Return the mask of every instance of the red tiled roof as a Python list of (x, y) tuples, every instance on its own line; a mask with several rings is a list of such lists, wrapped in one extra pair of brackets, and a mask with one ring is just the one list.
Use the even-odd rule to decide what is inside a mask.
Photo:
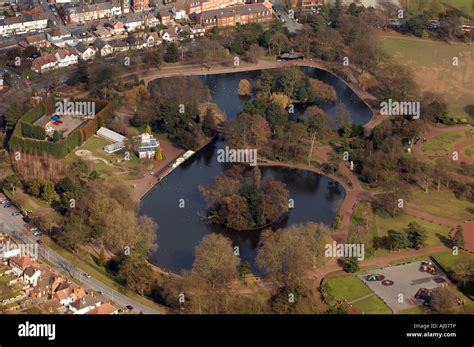
[(117, 309), (117, 308), (112, 305), (108, 303), (105, 303), (94, 309), (93, 309), (86, 313), (87, 314), (111, 314), (118, 310)]
[(18, 267), (23, 270), (24, 270), (29, 266), (33, 265), (33, 263), (30, 257), (26, 256), (17, 256), (10, 258), (10, 264), (13, 263)]

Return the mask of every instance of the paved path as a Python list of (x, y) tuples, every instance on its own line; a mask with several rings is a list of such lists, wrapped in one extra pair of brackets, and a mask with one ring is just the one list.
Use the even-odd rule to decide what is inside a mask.
[[(264, 160), (260, 160), (259, 165), (262, 166), (275, 166), (296, 168), (313, 172), (324, 175), (333, 179), (343, 186), (346, 192), (346, 195), (339, 210), (339, 214), (342, 219), (341, 225), (338, 231), (334, 232), (332, 236), (337, 242), (345, 242), (348, 234), (354, 208), (357, 202), (365, 200), (372, 200), (375, 195), (371, 192), (364, 190), (357, 177), (349, 168), (348, 164), (345, 162), (341, 162), (338, 168), (343, 177), (324, 172), (316, 167), (303, 164), (285, 163), (263, 159)], [(322, 146), (315, 149), (313, 154), (320, 158), (322, 162), (328, 162), (328, 153), (333, 150), (331, 146)], [(350, 182), (350, 186), (346, 180), (347, 178)]]
[[(165, 312), (158, 311), (135, 301), (112, 288), (106, 285), (102, 282), (92, 277), (88, 278), (84, 277), (84, 272), (50, 248), (43, 244), (38, 244), (38, 251), (40, 258), (46, 260), (51, 264), (59, 271), (79, 280), (85, 288), (100, 291), (107, 297), (122, 307), (132, 305), (138, 312), (142, 312), (146, 314), (161, 314)], [(8, 234), (15, 239), (26, 244), (36, 244), (37, 239), (24, 228), (22, 221), (12, 215), (12, 212), (17, 211), (15, 207), (6, 208), (0, 207), (0, 230)]]
[[(437, 246), (428, 247), (417, 250), (410, 250), (396, 251), (391, 253), (384, 256), (370, 258), (366, 260), (359, 262), (359, 265), (361, 268), (370, 266), (385, 267), (390, 266), (390, 263), (395, 261), (402, 260), (407, 258), (420, 257), (427, 256), (433, 254), (451, 250), (451, 249), (443, 245)], [(310, 271), (309, 273), (312, 277), (320, 280), (320, 281), (330, 273), (337, 272), (342, 272), (341, 267), (337, 263), (336, 258), (333, 258), (327, 263), (321, 267), (315, 270)]]

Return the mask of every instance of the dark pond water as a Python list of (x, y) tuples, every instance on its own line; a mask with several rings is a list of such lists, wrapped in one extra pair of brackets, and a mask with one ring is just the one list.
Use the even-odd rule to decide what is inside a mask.
[[(175, 272), (191, 268), (194, 257), (194, 249), (204, 235), (215, 232), (223, 234), (231, 239), (234, 245), (239, 247), (241, 259), (249, 262), (254, 273), (260, 273), (255, 264), (255, 256), (261, 231), (238, 232), (213, 225), (206, 224), (203, 219), (206, 212), (204, 199), (198, 189), (198, 185), (207, 185), (230, 164), (217, 163), (217, 150), (225, 145), (220, 139), (216, 139), (186, 162), (177, 168), (147, 195), (143, 199), (139, 211), (140, 215), (148, 215), (160, 225), (157, 236), (158, 250), (152, 255), (152, 261), (157, 265)], [(338, 206), (345, 197), (344, 189), (328, 177), (305, 171), (286, 168), (262, 168), (262, 177), (272, 176), (285, 183), (295, 204), (288, 214), (272, 227), (274, 229), (311, 221), (332, 224)], [(236, 92), (239, 81), (244, 78), (251, 80), (258, 76), (259, 71), (201, 76), (211, 90), (212, 100), (227, 114), (228, 118), (232, 118), (243, 109), (244, 102), (248, 99), (239, 97)], [(348, 109), (353, 122), (357, 124), (364, 124), (371, 118), (371, 111), (345, 84), (334, 76), (324, 71), (312, 68), (303, 68), (308, 75), (332, 84), (336, 88), (338, 99), (337, 103), (323, 107), (328, 114), (332, 114), (339, 103), (344, 103)], [(180, 199), (184, 199), (184, 208), (180, 207)]]

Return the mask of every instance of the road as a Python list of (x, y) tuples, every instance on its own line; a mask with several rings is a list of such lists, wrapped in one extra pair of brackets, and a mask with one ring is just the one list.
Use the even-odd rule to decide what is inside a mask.
[(98, 280), (92, 277), (86, 278), (83, 271), (74, 265), (50, 248), (43, 244), (38, 244), (36, 238), (30, 232), (25, 229), (23, 221), (17, 217), (12, 216), (12, 212), (18, 211), (15, 207), (4, 208), (2, 205), (0, 208), (0, 230), (8, 234), (19, 242), (30, 245), (34, 244), (38, 245), (38, 257), (47, 260), (57, 270), (79, 280), (86, 289), (91, 289), (95, 291), (101, 291), (103, 295), (116, 303), (123, 308), (129, 305), (133, 306), (135, 311), (147, 314), (163, 314), (164, 312), (155, 310), (139, 303), (122, 294)]
[(290, 33), (294, 33), (298, 30), (302, 30), (303, 26), (302, 24), (298, 23), (295, 17), (294, 11), (290, 14), (287, 9), (285, 4), (280, 0), (272, 0), (271, 2), (273, 6), (273, 9), (278, 19), (284, 21), (284, 27), (285, 25), (288, 29)]

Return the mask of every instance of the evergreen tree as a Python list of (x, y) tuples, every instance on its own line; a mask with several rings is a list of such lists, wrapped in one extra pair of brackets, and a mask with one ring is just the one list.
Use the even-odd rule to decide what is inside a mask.
[(415, 222), (411, 222), (408, 226), (408, 230), (407, 237), (413, 248), (418, 249), (424, 246), (426, 242), (427, 238), (427, 236), (426, 232), (419, 224)]
[(456, 246), (460, 247), (464, 247), (465, 245), (465, 241), (463, 229), (461, 225), (458, 225), (456, 229), (456, 232), (454, 238), (454, 242)]
[(177, 43), (171, 43), (168, 47), (164, 56), (164, 60), (169, 63), (174, 63), (179, 61), (179, 50), (177, 45), (175, 44)]

